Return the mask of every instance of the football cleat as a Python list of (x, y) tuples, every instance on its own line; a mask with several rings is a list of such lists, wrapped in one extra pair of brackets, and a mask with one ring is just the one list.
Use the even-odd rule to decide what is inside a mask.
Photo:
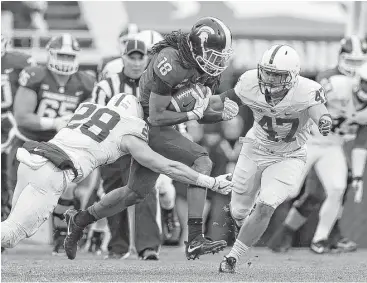
[(64, 243), (64, 247), (67, 257), (72, 260), (76, 257), (76, 254), (78, 246), (78, 242), (83, 236), (83, 231), (85, 227), (80, 227), (74, 223), (75, 216), (78, 214), (78, 211), (74, 209), (68, 209), (64, 214), (65, 220), (67, 224), (67, 234)]
[(332, 245), (331, 248), (333, 250), (338, 250), (338, 252), (353, 252), (357, 250), (357, 244), (349, 239), (347, 238), (341, 238), (337, 243)]
[(219, 272), (224, 273), (235, 273), (236, 264), (237, 260), (233, 257), (228, 257), (224, 256), (224, 257), (220, 264), (219, 268)]
[(125, 253), (121, 253), (109, 252), (107, 256), (104, 257), (104, 259), (118, 259), (116, 260), (122, 259), (126, 259), (131, 255), (130, 252)]
[(193, 239), (193, 240), (189, 242), (185, 242), (186, 247), (185, 248), (185, 253), (188, 260), (192, 259), (194, 260), (200, 256), (206, 254), (212, 253), (214, 254), (218, 252), (223, 250), (227, 245), (227, 242), (224, 240), (214, 241), (209, 238), (207, 238), (202, 235), (198, 235), (198, 236)]
[(157, 251), (147, 248), (149, 249), (145, 249), (141, 254), (140, 256), (139, 254), (139, 259), (144, 260), (159, 260), (159, 256)]
[(270, 239), (268, 243), (268, 247), (274, 252), (278, 252), (282, 253), (286, 252), (292, 247), (294, 231), (284, 225), (282, 225), (280, 229), (278, 229)]
[(322, 254), (329, 253), (330, 251), (330, 245), (328, 241), (329, 240), (321, 240), (317, 242), (312, 242), (310, 247), (311, 251), (312, 251), (317, 254)]

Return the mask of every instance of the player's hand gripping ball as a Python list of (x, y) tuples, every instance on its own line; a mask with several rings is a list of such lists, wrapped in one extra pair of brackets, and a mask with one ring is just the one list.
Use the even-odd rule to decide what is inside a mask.
[(207, 87), (201, 84), (193, 84), (195, 85), (186, 86), (179, 89), (174, 93), (173, 92), (171, 102), (168, 106), (167, 109), (171, 111), (180, 112), (189, 112), (201, 106), (206, 109), (208, 103), (203, 103), (207, 98), (208, 102), (211, 95), (211, 90)]

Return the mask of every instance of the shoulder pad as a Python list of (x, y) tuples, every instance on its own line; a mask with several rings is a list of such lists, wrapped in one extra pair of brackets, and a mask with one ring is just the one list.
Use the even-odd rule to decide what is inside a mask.
[(236, 94), (239, 96), (246, 96), (248, 91), (249, 90), (258, 85), (257, 70), (258, 69), (254, 69), (252, 70), (246, 71), (245, 73), (241, 75), (236, 84), (234, 89), (235, 89)]
[(326, 101), (325, 91), (323, 87), (317, 82), (300, 76), (298, 85), (296, 91), (297, 98), (303, 102), (307, 108), (318, 104), (324, 104)]
[(27, 54), (21, 52), (15, 51), (10, 51), (12, 52), (8, 54), (11, 56), (14, 67), (18, 69), (22, 69), (28, 66), (35, 66), (36, 64), (36, 63), (35, 59), (31, 56)]
[(126, 128), (126, 134), (129, 135), (133, 135), (145, 141), (146, 142), (148, 142), (149, 136), (149, 127), (147, 123), (142, 119), (136, 117), (130, 116), (122, 116), (121, 119), (122, 120), (129, 126), (127, 127)]
[(153, 64), (154, 73), (164, 82), (169, 86), (173, 87), (180, 83), (184, 80), (188, 70), (182, 67), (179, 62), (180, 62), (178, 51), (173, 48), (169, 47), (160, 51), (158, 55), (155, 57), (154, 62), (150, 62)]
[(40, 84), (45, 77), (46, 75), (46, 68), (48, 67), (42, 66), (27, 66), (29, 67), (25, 67), (19, 75), (19, 80), (18, 78), (19, 85), (32, 89)]

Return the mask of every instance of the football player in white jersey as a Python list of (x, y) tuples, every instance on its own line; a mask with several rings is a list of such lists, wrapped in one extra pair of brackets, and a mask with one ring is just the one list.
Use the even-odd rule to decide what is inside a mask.
[(367, 117), (367, 99), (363, 90), (364, 84), (364, 77), (367, 76), (365, 67), (360, 70), (360, 79), (355, 75), (362, 63), (367, 61), (367, 41), (356, 36), (341, 40), (341, 45), (338, 66), (320, 73), (316, 79), (324, 88), (328, 98), (327, 107), (333, 120), (332, 134), (327, 137), (323, 137), (317, 134), (317, 131), (311, 131), (313, 135), (308, 142), (308, 156), (305, 174), (314, 166), (317, 175), (325, 191), (326, 200), (321, 199), (316, 191), (320, 187), (314, 187), (308, 184), (313, 182), (312, 178), (316, 177), (312, 173), (307, 179), (305, 192), (294, 203), (283, 224), (274, 234), (269, 243), (270, 248), (276, 251), (285, 251), (291, 247), (294, 233), (304, 224), (313, 211), (315, 206), (322, 203), (319, 213), (319, 222), (310, 247), (313, 252), (320, 254), (332, 251), (347, 252), (356, 250), (357, 244), (342, 235), (339, 226), (339, 219), (342, 215), (344, 196), (347, 187), (348, 167), (343, 145), (345, 141), (355, 139), (352, 157), (352, 182), (359, 187), (356, 196), (357, 202), (362, 188), (360, 184), (364, 165), (366, 147), (364, 142), (358, 142), (365, 138), (364, 134), (367, 121), (363, 120), (363, 116)]
[[(60, 130), (53, 139), (48, 142), (28, 142), (18, 150), (17, 158), (21, 162), (18, 171), (18, 180), (12, 200), (12, 210), (7, 220), (1, 223), (1, 247), (12, 248), (25, 238), (32, 236), (47, 219), (56, 205), (61, 194), (68, 184), (80, 182), (99, 166), (113, 162), (125, 154), (131, 154), (136, 161), (154, 171), (165, 174), (178, 181), (198, 185), (226, 194), (231, 190), (232, 184), (225, 175), (214, 178), (198, 173), (184, 164), (167, 159), (153, 151), (147, 144), (148, 136), (148, 125), (142, 120), (143, 112), (139, 102), (133, 95), (120, 94), (113, 97), (106, 107), (90, 103), (84, 103), (78, 108), (66, 127)], [(142, 200), (135, 193), (129, 189), (122, 191), (118, 189), (104, 196), (101, 201), (91, 207), (92, 211), (98, 206), (109, 206), (103, 211), (111, 215), (120, 211), (121, 202), (129, 202), (130, 198)], [(96, 215), (92, 212), (95, 218), (103, 218), (110, 215)], [(67, 237), (73, 236), (69, 233)]]
[(234, 89), (225, 92), (220, 95), (222, 103), (227, 97), (251, 108), (254, 116), (254, 124), (245, 137), (241, 138), (242, 148), (233, 176), (234, 187), (231, 196), (230, 211), (237, 227), (241, 227), (236, 241), (230, 252), (220, 263), (219, 272), (230, 273), (235, 272), (236, 263), (241, 256), (245, 255), (248, 249), (256, 243), (266, 229), (273, 213), (278, 206), (289, 198), (295, 197), (298, 193), (298, 183), (305, 167), (307, 152), (305, 144), (308, 138), (312, 121), (317, 124), (321, 135), (328, 135), (331, 129), (331, 118), (324, 104), (326, 100), (323, 88), (317, 83), (299, 75), (300, 71), (300, 58), (294, 49), (286, 45), (274, 45), (264, 53), (257, 69), (247, 71), (240, 78)]

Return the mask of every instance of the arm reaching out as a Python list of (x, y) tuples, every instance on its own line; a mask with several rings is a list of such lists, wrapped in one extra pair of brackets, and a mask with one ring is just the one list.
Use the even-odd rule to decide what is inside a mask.
[(129, 151), (133, 158), (142, 165), (157, 173), (164, 174), (177, 181), (189, 184), (191, 184), (207, 188), (222, 194), (228, 194), (232, 189), (233, 183), (226, 178), (230, 176), (230, 174), (222, 175), (215, 178), (198, 173), (189, 167), (181, 163), (166, 158), (152, 150), (145, 141), (131, 135), (125, 135), (122, 140), (122, 146)]
[(330, 115), (324, 104), (317, 104), (308, 108), (308, 113), (311, 119), (318, 125), (319, 131), (323, 136), (327, 136), (330, 133), (332, 125), (332, 120)]

